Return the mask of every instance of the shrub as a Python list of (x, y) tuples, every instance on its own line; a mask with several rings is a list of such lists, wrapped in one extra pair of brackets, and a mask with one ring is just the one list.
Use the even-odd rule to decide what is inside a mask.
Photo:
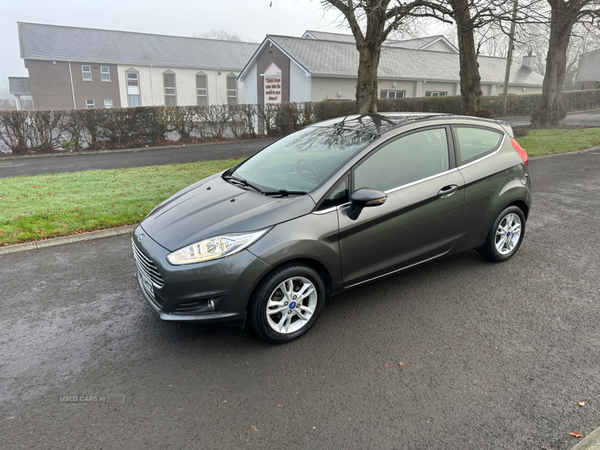
[(29, 151), (28, 138), (30, 127), (30, 123), (27, 111), (16, 111), (0, 111), (0, 138), (5, 145), (11, 150), (13, 154), (27, 153)]
[(210, 133), (211, 137), (219, 139), (223, 137), (228, 122), (230, 117), (229, 110), (229, 105), (214, 105), (204, 109), (204, 119)]
[[(202, 139), (206, 137), (221, 138), (229, 132), (236, 138), (244, 136), (251, 137), (259, 133), (274, 136), (285, 134), (319, 121), (337, 117), (343, 117), (356, 111), (356, 102), (349, 100), (327, 100), (319, 102), (292, 103), (257, 105), (252, 104), (230, 105), (167, 107), (162, 106), (61, 111), (0, 111), (0, 141), (15, 154), (34, 151), (71, 150), (133, 147), (150, 143), (162, 143), (177, 136), (181, 141), (195, 136)], [(378, 111), (383, 112), (442, 112), (460, 114), (461, 106), (461, 96), (383, 99), (378, 100)], [(600, 90), (593, 90), (563, 92), (563, 100), (567, 111), (600, 108)], [(529, 115), (540, 106), (541, 94), (509, 95), (507, 101), (507, 115)], [(476, 114), (481, 117), (502, 116), (502, 96), (482, 97), (482, 107)]]

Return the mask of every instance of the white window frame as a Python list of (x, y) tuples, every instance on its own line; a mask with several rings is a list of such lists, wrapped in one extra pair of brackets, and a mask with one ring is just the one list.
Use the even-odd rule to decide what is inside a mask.
[[(140, 81), (139, 72), (132, 70), (127, 70), (126, 73), (126, 90), (128, 98), (128, 107), (132, 107), (130, 99), (131, 96), (137, 96), (138, 98), (139, 106), (141, 106), (141, 96)], [(134, 86), (138, 88), (138, 94), (129, 94), (129, 81), (134, 81), (138, 83)]]
[[(386, 91), (386, 97), (384, 98), (392, 99), (405, 98), (406, 96), (406, 90), (396, 90), (392, 89), (392, 90), (383, 89), (383, 91)], [(394, 96), (390, 96), (390, 92), (394, 94)], [(399, 97), (398, 94), (401, 94)]]
[(85, 99), (86, 109), (95, 109), (95, 100), (93, 99)]
[(205, 81), (206, 88), (200, 88), (196, 87), (197, 105), (198, 103), (198, 98), (204, 98), (206, 102), (206, 106), (208, 106), (208, 78), (206, 74), (202, 73), (197, 73), (196, 76), (196, 86), (198, 86), (198, 77), (203, 77)]
[[(104, 108), (113, 108), (114, 106), (114, 104), (113, 99), (104, 99)], [(107, 106), (107, 102), (110, 102), (110, 106)]]
[[(166, 107), (167, 103), (166, 101), (167, 97), (171, 98), (171, 97), (175, 99), (174, 105), (168, 105), (171, 106), (177, 106), (177, 99), (176, 84), (177, 86), (176, 74), (171, 72), (163, 72), (163, 84), (164, 88), (165, 104)], [(173, 77), (173, 82), (174, 86), (170, 87), (164, 86), (165, 79), (165, 75), (172, 75)]]
[(235, 89), (230, 89), (227, 85), (227, 102), (229, 105), (229, 99), (231, 98), (235, 98), (235, 103), (232, 104), (238, 104), (238, 88), (237, 83), (236, 76), (230, 75), (228, 75), (226, 81), (227, 83), (230, 78), (234, 80), (235, 84)]
[[(83, 65), (81, 66), (82, 72), (82, 80), (85, 81), (93, 81), (92, 74), (91, 65)], [(86, 78), (86, 75), (89, 75), (89, 78)], [(85, 70), (85, 68), (88, 68), (88, 70)]]
[[(138, 82), (138, 88), (139, 86), (139, 74), (138, 72), (130, 71), (128, 72), (126, 72), (126, 79), (127, 81), (132, 80), (132, 81), (134, 80)], [(131, 77), (128, 75), (135, 75), (135, 77)]]
[[(100, 67), (101, 77), (101, 81), (109, 82), (111, 81), (110, 74), (110, 67), (108, 66), (102, 66)], [(103, 70), (106, 69), (106, 71)], [(104, 77), (107, 76), (107, 78)]]
[(429, 97), (446, 96), (448, 95), (448, 92), (446, 91), (429, 91), (430, 94)]

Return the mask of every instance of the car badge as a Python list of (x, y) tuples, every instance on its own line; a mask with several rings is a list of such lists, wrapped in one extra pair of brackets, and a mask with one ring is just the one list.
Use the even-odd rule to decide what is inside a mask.
[(138, 236), (138, 241), (142, 241), (144, 239), (145, 235), (142, 234)]

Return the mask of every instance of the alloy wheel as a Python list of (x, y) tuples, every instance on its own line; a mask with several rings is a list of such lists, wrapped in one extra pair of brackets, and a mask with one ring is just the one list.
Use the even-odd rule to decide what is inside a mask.
[(509, 213), (500, 222), (496, 231), (495, 240), (495, 246), (497, 251), (502, 255), (506, 255), (512, 252), (516, 247), (521, 237), (521, 219), (516, 213)]
[(301, 329), (308, 323), (315, 312), (318, 300), (318, 295), (317, 290), (313, 283), (307, 278), (298, 276), (288, 278), (279, 284), (272, 292), (267, 303), (266, 313), (267, 321), (272, 330), (282, 334), (288, 334), (293, 333)]

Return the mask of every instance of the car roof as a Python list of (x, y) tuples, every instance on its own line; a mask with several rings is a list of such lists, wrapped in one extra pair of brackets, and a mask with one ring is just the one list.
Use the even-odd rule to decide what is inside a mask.
[(487, 119), (470, 116), (455, 115), (447, 113), (399, 112), (387, 112), (367, 115), (352, 114), (345, 117), (340, 117), (319, 122), (313, 125), (319, 127), (337, 127), (354, 131), (360, 131), (378, 135), (399, 127), (406, 124), (434, 119), (438, 119), (442, 117), (453, 120), (467, 120), (498, 125), (503, 122), (492, 119)]

